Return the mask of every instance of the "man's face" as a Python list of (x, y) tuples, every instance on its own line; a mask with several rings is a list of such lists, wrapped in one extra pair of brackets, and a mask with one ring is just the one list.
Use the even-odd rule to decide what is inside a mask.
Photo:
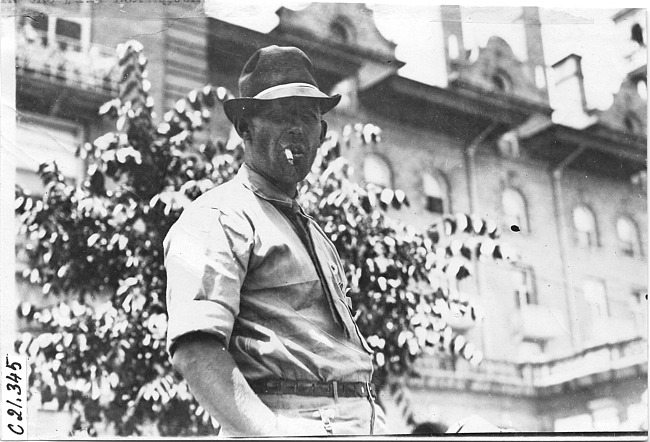
[[(289, 189), (294, 188), (296, 184), (304, 179), (310, 170), (321, 142), (326, 126), (321, 119), (321, 114), (318, 106), (313, 100), (295, 97), (271, 100), (258, 106), (254, 114), (248, 121), (249, 137), (247, 144), (246, 160), (252, 168), (280, 186)], [(292, 162), (287, 158), (286, 149), (291, 152)]]

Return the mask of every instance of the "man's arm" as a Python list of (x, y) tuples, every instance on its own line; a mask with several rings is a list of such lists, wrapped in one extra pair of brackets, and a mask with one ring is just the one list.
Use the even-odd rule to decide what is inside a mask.
[(197, 400), (226, 431), (243, 435), (271, 435), (277, 433), (277, 419), (275, 414), (257, 397), (248, 384), (229, 353), (219, 341), (213, 337), (200, 334), (193, 339), (179, 342), (172, 358), (173, 366), (184, 376)]
[(220, 341), (213, 336), (199, 333), (190, 339), (178, 341), (172, 359), (172, 364), (184, 377), (197, 401), (218, 421), (227, 432), (236, 435), (260, 436), (279, 435), (322, 435), (327, 434), (320, 421), (278, 416), (263, 403), (250, 387), (232, 357)]

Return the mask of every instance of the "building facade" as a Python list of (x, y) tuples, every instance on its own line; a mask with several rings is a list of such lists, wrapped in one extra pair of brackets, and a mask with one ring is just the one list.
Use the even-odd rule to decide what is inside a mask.
[[(17, 162), (17, 183), (38, 193), (37, 164), (45, 158), (55, 158), (69, 179), (83, 179), (84, 163), (73, 155), (79, 145), (107, 131), (95, 110), (116, 91), (114, 47), (132, 35), (135, 26), (148, 56), (150, 79), (159, 117), (190, 90), (209, 83), (237, 91), (237, 78), (246, 60), (257, 48), (270, 44), (299, 46), (312, 58), (321, 89), (343, 94), (341, 105), (327, 116), (330, 127), (337, 129), (350, 122), (369, 122), (381, 127), (383, 142), (369, 150), (351, 149), (344, 152), (361, 179), (405, 190), (412, 206), (390, 215), (421, 228), (449, 213), (474, 213), (500, 223), (504, 240), (517, 250), (521, 260), (513, 267), (479, 261), (474, 269), (475, 277), (457, 288), (485, 312), (479, 324), (453, 324), (481, 348), (485, 358), (479, 368), (442, 358), (423, 358), (395, 396), (387, 392), (383, 399), (393, 433), (410, 433), (417, 424), (439, 423), (444, 426), (475, 413), (498, 425), (531, 431), (647, 430), (647, 201), (646, 196), (647, 94), (645, 9), (626, 9), (614, 16), (629, 73), (608, 111), (587, 110), (579, 55), (571, 55), (549, 67), (546, 63), (538, 8), (520, 8), (526, 58), (521, 59), (504, 39), (493, 35), (482, 48), (465, 50), (462, 8), (448, 5), (435, 11), (441, 18), (441, 53), (434, 55), (446, 65), (446, 87), (433, 86), (400, 76), (395, 44), (383, 37), (375, 25), (372, 10), (361, 4), (314, 3), (301, 10), (278, 9), (279, 24), (270, 32), (262, 33), (200, 14), (187, 15), (181, 7), (146, 4), (148, 20), (126, 19), (99, 4), (80, 3), (78, 14), (30, 6), (16, 22), (16, 99), (19, 115), (15, 131), (26, 155)], [(230, 124), (219, 110), (211, 129), (216, 134), (230, 133)], [(33, 301), (38, 293), (19, 277), (19, 299)], [(551, 106), (549, 90), (564, 98)], [(548, 70), (553, 70), (554, 84), (548, 84)]]

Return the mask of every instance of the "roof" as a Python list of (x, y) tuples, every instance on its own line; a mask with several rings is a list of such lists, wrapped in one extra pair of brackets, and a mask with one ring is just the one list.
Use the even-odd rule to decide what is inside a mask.
[(537, 158), (550, 162), (553, 169), (563, 164), (570, 168), (612, 177), (626, 178), (647, 168), (647, 142), (645, 138), (635, 136), (598, 123), (581, 130), (557, 124), (541, 126), (538, 131), (532, 132), (521, 136), (520, 143), (533, 158)]
[(469, 142), (489, 127), (493, 127), (491, 137), (497, 136), (521, 124), (534, 114), (550, 115), (552, 111), (550, 107), (524, 99), (493, 91), (488, 91), (469, 84), (458, 84), (454, 87), (444, 88), (425, 84), (394, 74), (360, 92), (360, 98), (364, 105), (379, 113), (401, 122), (425, 126), (435, 131), (444, 133)]

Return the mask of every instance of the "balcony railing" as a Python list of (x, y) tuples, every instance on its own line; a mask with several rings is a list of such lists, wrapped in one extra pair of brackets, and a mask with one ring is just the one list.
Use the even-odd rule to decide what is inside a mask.
[(515, 362), (484, 359), (477, 367), (466, 364), (457, 364), (455, 370), (444, 369), (438, 366), (435, 359), (421, 361), (417, 367), (422, 380), (413, 382), (423, 382), (429, 386), (469, 388), (475, 390), (516, 390), (524, 394), (537, 394), (549, 388), (580, 379), (588, 379), (594, 375), (643, 366), (647, 361), (647, 341), (642, 337), (628, 340), (604, 344), (583, 350), (570, 356), (546, 360), (526, 362)]
[(112, 94), (116, 91), (119, 73), (115, 51), (96, 44), (90, 44), (87, 49), (81, 47), (80, 40), (58, 36), (52, 39), (44, 32), (27, 26), (18, 29), (16, 37), (16, 67), (19, 74), (42, 78), (56, 83), (60, 83), (91, 91)]

